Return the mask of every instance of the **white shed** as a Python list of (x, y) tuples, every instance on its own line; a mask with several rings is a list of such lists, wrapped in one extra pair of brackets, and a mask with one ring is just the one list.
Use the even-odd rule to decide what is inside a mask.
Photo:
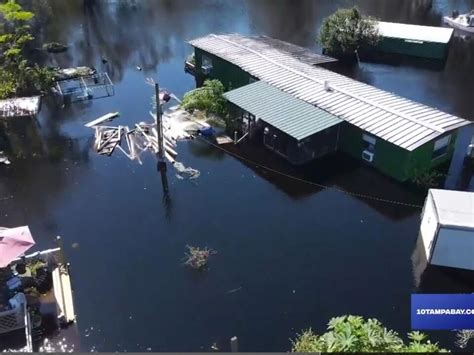
[(474, 270), (474, 193), (468, 192), (446, 190), (430, 189), (423, 210), (420, 231), (427, 259), (430, 264), (435, 265), (470, 270)]

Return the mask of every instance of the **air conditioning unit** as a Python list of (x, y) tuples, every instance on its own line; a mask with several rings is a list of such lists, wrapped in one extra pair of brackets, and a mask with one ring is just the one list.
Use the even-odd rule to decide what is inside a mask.
[(374, 153), (370, 151), (366, 150), (362, 152), (362, 159), (368, 162), (372, 163), (374, 159)]
[(203, 74), (208, 75), (209, 75), (212, 69), (212, 65), (202, 65), (201, 69)]

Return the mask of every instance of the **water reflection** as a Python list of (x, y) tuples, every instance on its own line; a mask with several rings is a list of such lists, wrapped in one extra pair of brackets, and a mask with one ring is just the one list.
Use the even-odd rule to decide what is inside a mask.
[[(322, 191), (327, 187), (337, 189), (346, 194), (363, 202), (384, 216), (396, 221), (412, 216), (419, 213), (420, 208), (416, 207), (422, 205), (424, 197), (423, 193), (413, 191), (405, 185), (385, 176), (373, 169), (369, 168), (357, 160), (343, 154), (337, 154), (318, 159), (302, 167), (291, 166), (288, 162), (267, 149), (257, 141), (246, 141), (237, 146), (230, 144), (224, 148), (236, 157), (245, 165), (253, 170), (256, 174), (272, 184), (290, 197), (296, 200), (303, 199)], [(397, 202), (401, 202), (411, 206), (400, 206)], [(210, 146), (208, 149), (222, 152)], [(388, 201), (380, 201), (376, 198), (382, 198)]]
[(170, 221), (172, 216), (172, 203), (171, 194), (169, 189), (169, 185), (166, 167), (165, 169), (161, 168), (159, 161), (157, 164), (157, 169), (161, 177), (162, 191), (163, 195), (162, 196), (162, 200), (165, 211), (166, 217), (167, 220)]
[[(50, 60), (53, 64), (65, 67), (83, 65), (93, 66), (107, 71), (114, 82), (122, 80), (125, 68), (129, 65), (140, 65), (145, 72), (155, 72), (159, 63), (167, 62), (179, 55), (184, 58), (186, 47), (185, 40), (197, 35), (196, 26), (201, 33), (205, 31), (199, 29), (201, 22), (218, 28), (226, 26), (232, 17), (232, 9), (237, 10), (241, 4), (217, 1), (207, 1), (191, 2), (182, 0), (140, 1), (90, 1), (74, 0), (68, 1), (53, 0), (46, 2), (35, 2), (33, 8), (41, 19), (41, 24), (47, 24), (47, 28), (40, 28), (39, 38), (44, 42), (56, 41), (70, 44), (70, 49), (67, 53), (51, 56)], [(212, 16), (217, 12), (222, 12), (224, 16)], [(64, 14), (56, 17), (55, 14)]]
[(474, 272), (470, 271), (444, 267), (428, 264), (427, 257), (421, 236), (421, 233), (417, 239), (416, 245), (412, 255), (413, 273), (416, 292), (423, 293), (431, 293), (435, 294), (450, 293), (474, 293), (474, 285), (472, 281), (474, 278)]
[[(42, 248), (58, 233), (82, 246), (70, 252), (74, 272), (79, 325), (99, 327), (104, 331), (82, 334), (86, 350), (96, 344), (101, 350), (142, 349), (144, 343), (156, 350), (193, 351), (238, 334), (244, 350), (286, 351), (295, 331), (312, 326), (322, 330), (330, 316), (355, 312), (377, 317), (401, 332), (409, 331), (405, 302), (412, 290), (410, 255), (412, 251), (411, 240), (419, 228), (418, 210), (334, 192), (320, 192), (320, 188), (276, 175), (247, 162), (238, 162), (219, 151), (195, 142), (181, 143), (180, 159), (204, 172), (197, 188), (176, 179), (170, 169), (168, 177), (172, 196), (164, 195), (155, 159), (147, 159), (142, 167), (121, 157), (102, 158), (90, 152), (91, 131), (82, 127), (82, 123), (108, 112), (121, 111), (120, 124), (130, 125), (148, 116), (150, 91), (136, 67), (139, 63), (148, 77), (159, 77), (162, 85), (179, 94), (193, 88), (193, 79), (183, 74), (183, 61), (190, 50), (184, 41), (211, 32), (233, 32), (265, 34), (314, 48), (319, 23), (340, 5), (352, 5), (347, 1), (303, 1), (300, 8), (291, 1), (135, 1), (92, 1), (86, 10), (82, 0), (30, 1), (37, 11), (39, 21), (46, 24), (37, 35), (40, 40), (69, 43), (70, 51), (47, 59), (62, 66), (87, 65), (111, 72), (117, 89), (115, 97), (66, 107), (45, 107), (40, 116), (40, 134), (48, 158), (14, 162), (8, 167), (0, 167), (0, 197), (13, 195), (15, 199), (0, 201), (0, 225), (29, 224)], [(473, 87), (467, 78), (473, 66), (472, 42), (456, 38), (444, 72), (365, 64), (349, 74), (376, 86), (458, 114), (470, 115)], [(351, 160), (338, 159), (339, 164), (319, 162), (297, 176), (353, 192), (420, 204), (418, 195)], [(452, 5), (441, 11), (437, 0), (430, 11), (427, 1), (366, 1), (355, 2), (367, 13), (388, 20), (436, 22)], [(220, 251), (211, 270), (194, 281), (180, 263), (185, 243), (210, 246)], [(283, 165), (271, 152), (254, 150), (251, 157), (293, 174), (298, 173)], [(437, 280), (421, 281), (422, 289), (431, 289)], [(242, 292), (226, 293), (242, 284)], [(392, 310), (392, 306), (401, 304), (403, 309)]]

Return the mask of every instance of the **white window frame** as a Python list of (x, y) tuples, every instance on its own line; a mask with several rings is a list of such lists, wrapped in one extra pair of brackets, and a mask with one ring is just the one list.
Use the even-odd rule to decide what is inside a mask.
[(362, 137), (363, 142), (367, 143), (369, 145), (366, 149), (365, 147), (364, 150), (365, 152), (366, 150), (374, 154), (375, 154), (375, 149), (377, 141), (376, 137), (369, 135), (364, 133)]
[[(432, 155), (433, 155), (432, 161), (433, 160), (435, 160), (445, 156), (447, 154), (452, 137), (451, 133), (450, 135), (445, 136), (435, 141)], [(441, 150), (446, 148), (445, 152), (443, 154), (437, 155), (436, 156), (436, 152)]]
[(362, 138), (364, 142), (371, 144), (373, 146), (375, 146), (377, 141), (375, 137), (369, 135), (364, 133)]

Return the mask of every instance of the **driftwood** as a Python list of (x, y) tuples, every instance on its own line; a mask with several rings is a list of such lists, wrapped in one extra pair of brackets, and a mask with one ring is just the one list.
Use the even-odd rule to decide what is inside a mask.
[(116, 128), (110, 128), (96, 127), (96, 133), (95, 148), (98, 153), (102, 155), (106, 155), (110, 156), (118, 145), (121, 143), (122, 131), (121, 125)]
[(113, 113), (109, 113), (94, 120), (85, 124), (85, 126), (90, 128), (98, 125), (105, 122), (110, 121), (119, 116), (119, 112), (115, 112)]

